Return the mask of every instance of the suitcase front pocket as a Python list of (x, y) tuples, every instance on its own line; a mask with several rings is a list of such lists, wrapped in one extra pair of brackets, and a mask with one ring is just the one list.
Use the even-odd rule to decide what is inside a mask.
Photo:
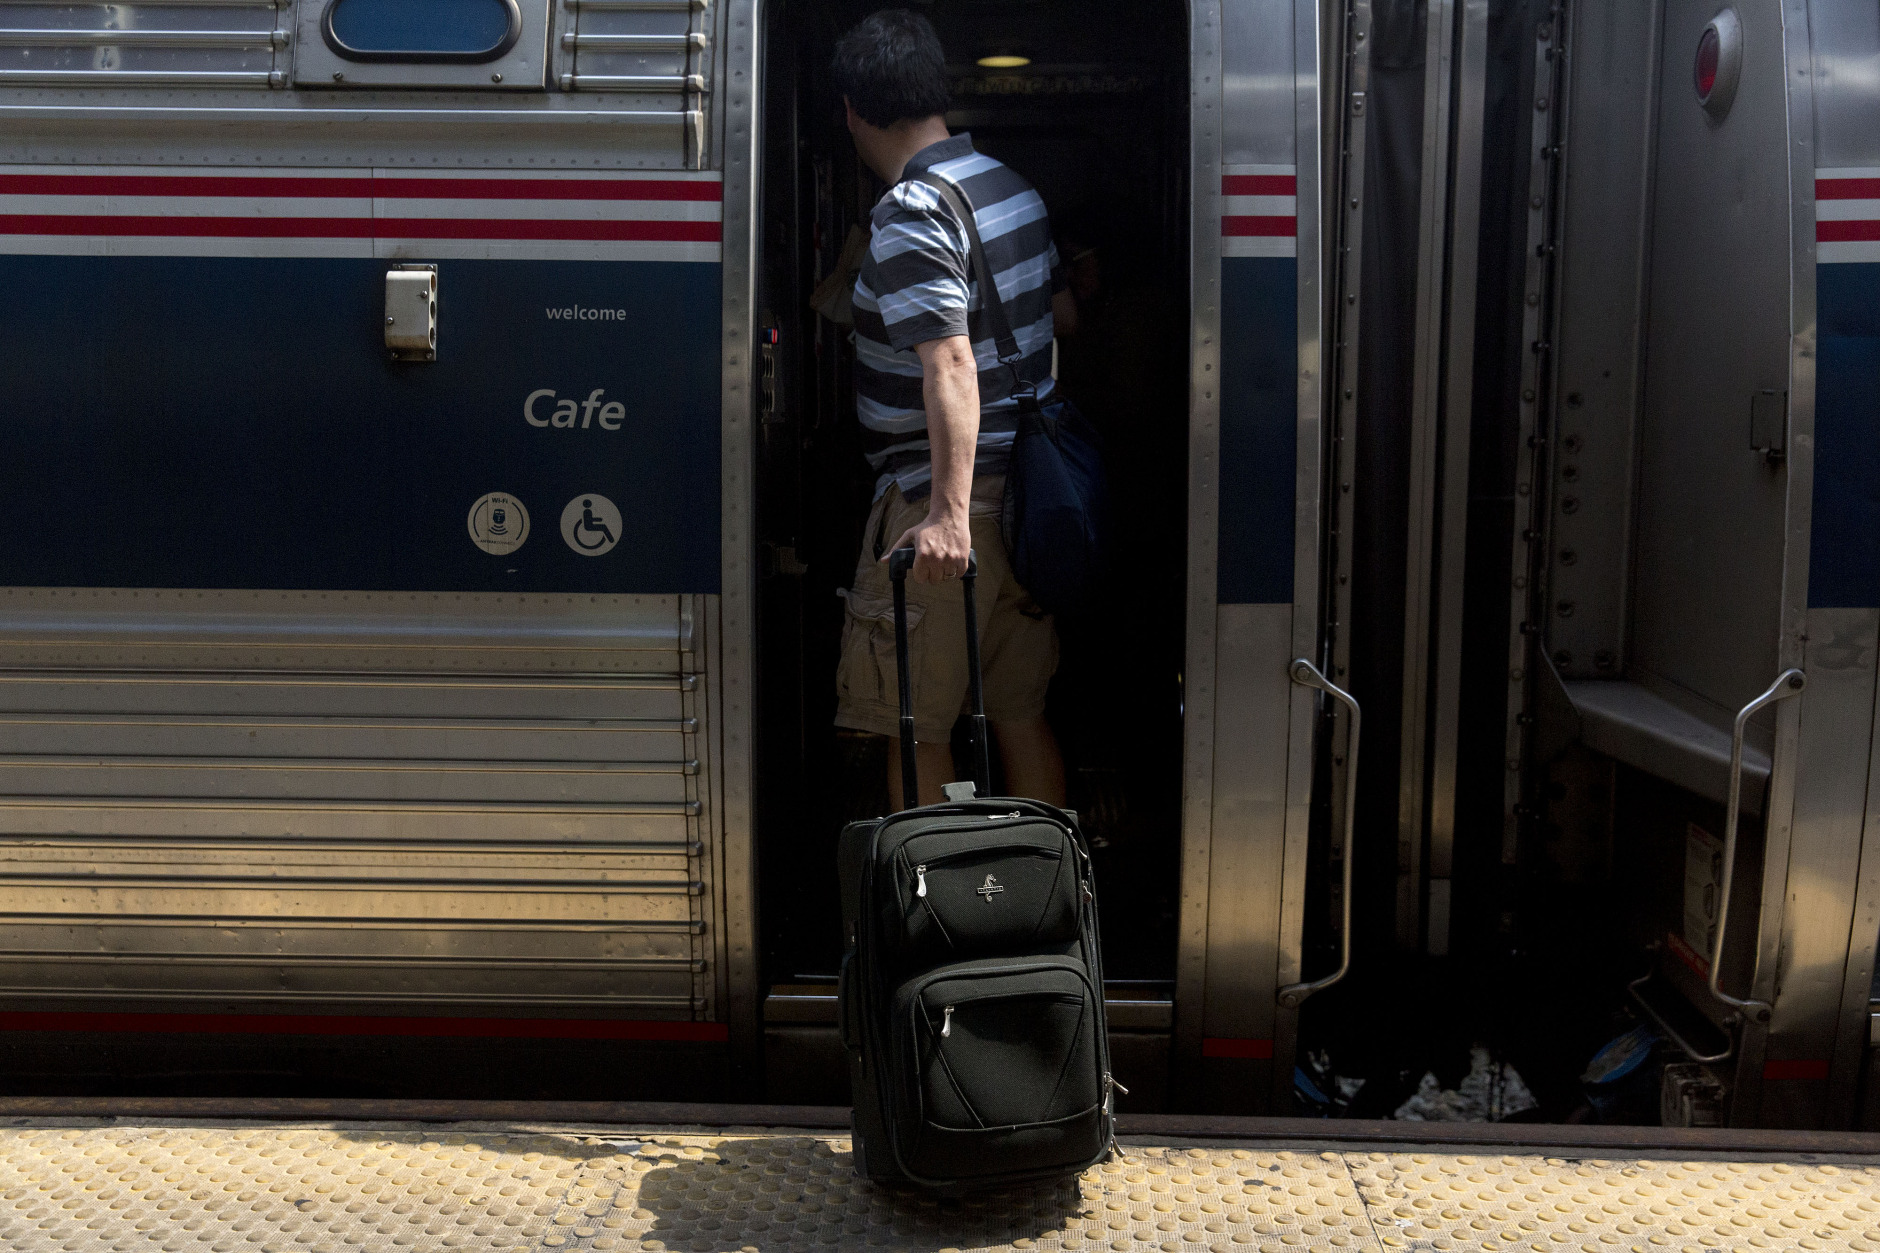
[(1082, 882), (1075, 850), (1060, 828), (1034, 822), (1001, 831), (949, 828), (910, 838), (895, 855), (895, 900), (902, 939), (902, 957), (911, 964), (929, 965), (1001, 953), (1069, 944), (1077, 940)]
[(953, 1179), (1078, 1167), (1105, 1148), (1103, 1078), (1097, 1037), (1101, 1019), (1087, 975), (1075, 961), (1049, 959), (1022, 965), (979, 963), (951, 968), (914, 980), (896, 999), (910, 1117), (903, 1123), (906, 1166), (916, 1175), (934, 1179)]

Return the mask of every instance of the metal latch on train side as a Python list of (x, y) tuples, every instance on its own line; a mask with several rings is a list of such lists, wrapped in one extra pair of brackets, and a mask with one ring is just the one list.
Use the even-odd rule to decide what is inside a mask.
[(386, 274), (384, 340), (388, 352), (397, 361), (432, 361), (436, 360), (438, 268), (435, 264), (402, 263), (393, 266)]
[(1783, 461), (1786, 455), (1786, 439), (1788, 423), (1788, 395), (1785, 389), (1767, 388), (1752, 393), (1750, 409), (1750, 446), (1752, 451), (1761, 453), (1770, 464)]

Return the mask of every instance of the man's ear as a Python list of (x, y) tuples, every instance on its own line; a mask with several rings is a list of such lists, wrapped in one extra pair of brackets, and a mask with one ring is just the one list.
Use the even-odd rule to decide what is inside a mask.
[(842, 98), (845, 112), (845, 119), (849, 130), (854, 134), (858, 118), (853, 106), (848, 97), (845, 94)]

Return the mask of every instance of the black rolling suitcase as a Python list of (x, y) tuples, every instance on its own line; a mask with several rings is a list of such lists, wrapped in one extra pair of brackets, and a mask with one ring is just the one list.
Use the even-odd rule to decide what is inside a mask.
[[(841, 1029), (851, 1058), (854, 1151), (858, 1171), (878, 1182), (906, 1182), (950, 1192), (1070, 1173), (1103, 1159), (1113, 1146), (1113, 1090), (1105, 1018), (1092, 866), (1074, 815), (1037, 801), (991, 797), (974, 599), (975, 563), (963, 578), (978, 786), (950, 784), (948, 802), (849, 825), (840, 838), (839, 865), (847, 946), (840, 984)], [(904, 797), (917, 798), (907, 641), (905, 581), (914, 553), (902, 549), (891, 556), (899, 669)]]

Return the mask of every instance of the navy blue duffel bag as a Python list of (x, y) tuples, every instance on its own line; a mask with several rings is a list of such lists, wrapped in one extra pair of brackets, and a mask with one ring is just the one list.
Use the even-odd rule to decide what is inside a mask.
[(1042, 608), (1054, 613), (1071, 612), (1083, 606), (1100, 582), (1105, 566), (1108, 501), (1099, 436), (1073, 404), (1065, 399), (1040, 407), (1022, 400), (1003, 504), (1002, 528), (1017, 579)]

